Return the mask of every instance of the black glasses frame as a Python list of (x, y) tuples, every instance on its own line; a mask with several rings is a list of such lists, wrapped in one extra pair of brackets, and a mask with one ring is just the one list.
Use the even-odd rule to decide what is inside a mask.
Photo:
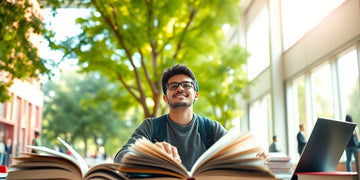
[[(180, 86), (185, 89), (190, 89), (194, 87), (194, 83), (190, 81), (184, 81), (182, 82), (175, 82), (167, 83), (166, 85), (166, 89), (170, 90), (174, 90), (178, 89), (179, 85)], [(188, 85), (190, 86), (187, 86)]]

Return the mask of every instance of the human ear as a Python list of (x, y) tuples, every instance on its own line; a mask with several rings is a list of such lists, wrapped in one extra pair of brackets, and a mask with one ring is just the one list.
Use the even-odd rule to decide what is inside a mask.
[(198, 100), (199, 96), (199, 94), (200, 93), (196, 92), (194, 94), (194, 102)]
[(164, 94), (163, 97), (164, 102), (167, 103), (168, 103), (167, 95)]

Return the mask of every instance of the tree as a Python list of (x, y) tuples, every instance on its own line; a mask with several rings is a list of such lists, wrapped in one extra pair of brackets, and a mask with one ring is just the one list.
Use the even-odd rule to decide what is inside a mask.
[[(107, 79), (94, 72), (84, 75), (80, 75), (70, 71), (66, 71), (63, 75), (62, 80), (58, 82), (49, 82), (44, 85), (43, 89), (46, 95), (46, 99), (44, 104), (43, 127), (42, 133), (46, 139), (47, 144), (56, 144), (56, 137), (59, 136), (63, 138), (71, 144), (78, 142), (84, 143), (84, 152), (88, 151), (88, 142), (96, 146), (98, 138), (102, 140), (102, 145), (106, 146), (108, 153), (113, 153), (119, 150), (118, 146), (115, 147), (108, 144), (116, 139), (118, 144), (125, 143), (125, 140), (119, 141), (120, 137), (130, 133), (125, 130), (129, 128), (118, 112), (113, 109), (115, 99), (100, 99), (104, 94), (108, 94), (114, 98), (118, 92), (116, 85), (109, 83)], [(124, 129), (121, 131), (118, 129)]]
[[(239, 0), (219, 0), (209, 1), (189, 0), (185, 1), (163, 0), (126, 1), (110, 0), (72, 1), (68, 4), (77, 4), (82, 7), (92, 8), (89, 18), (80, 18), (76, 21), (81, 25), (83, 31), (80, 35), (71, 38), (61, 43), (52, 42), (51, 47), (55, 49), (63, 49), (66, 58), (79, 58), (79, 64), (84, 71), (99, 71), (106, 76), (113, 82), (117, 81), (126, 89), (133, 99), (141, 105), (145, 117), (157, 116), (165, 112), (166, 107), (161, 100), (161, 86), (160, 77), (164, 69), (178, 63), (185, 63), (195, 71), (197, 76), (205, 79), (197, 78), (202, 82), (208, 81), (208, 78), (214, 78), (213, 86), (203, 86), (211, 88), (227, 81), (232, 76), (239, 81), (245, 82), (246, 76), (237, 77), (237, 72), (246, 61), (246, 55), (241, 51), (237, 53), (232, 53), (232, 59), (224, 59), (226, 54), (232, 50), (227, 48), (227, 42), (222, 28), (224, 24), (238, 24), (239, 10), (238, 6)], [(216, 97), (220, 100), (213, 100), (212, 106), (217, 102), (230, 99), (220, 99), (236, 92), (243, 87), (241, 83), (236, 83), (237, 87), (230, 86), (228, 90), (211, 95), (205, 94), (208, 99)], [(59, 1), (51, 0), (47, 3), (54, 5), (55, 9), (61, 6)], [(212, 71), (204, 71), (195, 67), (208, 69)], [(228, 104), (227, 109), (235, 108)], [(203, 88), (203, 92), (214, 89), (207, 89)], [(206, 67), (210, 64), (213, 68)]]
[(8, 88), (13, 84), (13, 80), (15, 79), (38, 78), (40, 74), (48, 74), (51, 72), (45, 66), (46, 61), (38, 56), (37, 50), (30, 38), (32, 36), (40, 36), (44, 31), (41, 20), (35, 15), (28, 0), (18, 1), (15, 2), (4, 0), (0, 2), (0, 102), (3, 102), (9, 99)]
[(195, 106), (195, 112), (201, 112), (205, 115), (222, 123), (225, 127), (230, 128), (232, 125), (231, 121), (243, 115), (238, 102), (241, 94), (245, 99), (247, 94), (243, 91), (244, 87), (249, 84), (246, 73), (242, 66), (233, 65), (234, 63), (245, 64), (249, 55), (246, 50), (235, 44), (231, 49), (226, 49), (219, 53), (221, 61), (217, 61), (210, 63), (205, 63), (198, 65), (199, 67), (195, 71), (199, 80), (200, 88), (205, 90), (200, 93), (200, 99), (205, 98), (205, 101), (198, 101)]

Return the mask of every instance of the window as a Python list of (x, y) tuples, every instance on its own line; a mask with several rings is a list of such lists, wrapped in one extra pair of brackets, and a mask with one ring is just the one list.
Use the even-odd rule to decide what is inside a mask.
[(34, 104), (29, 104), (30, 107), (29, 108), (31, 113), (30, 116), (31, 127), (33, 128), (36, 127), (36, 120), (37, 122), (36, 115), (36, 109)]
[(17, 97), (16, 98), (14, 101), (13, 107), (12, 111), (13, 110), (12, 120), (17, 123), (19, 120), (19, 115), (20, 103), (21, 99)]
[(268, 10), (265, 5), (249, 26), (247, 33), (247, 50), (250, 54), (250, 57), (248, 59), (248, 79), (251, 80), (253, 79), (269, 66), (270, 61), (269, 60), (269, 23)]
[(294, 88), (296, 93), (294, 94), (295, 96), (295, 100), (296, 104), (293, 105), (296, 107), (296, 111), (295, 109), (297, 115), (296, 119), (298, 120), (299, 124), (307, 124), (306, 119), (306, 98), (305, 93), (306, 95), (305, 88), (305, 80), (304, 76), (301, 76), (294, 81)]
[(5, 107), (4, 103), (0, 103), (0, 117), (6, 118), (4, 117), (5, 113)]
[(355, 122), (360, 123), (360, 114), (359, 109), (360, 105), (359, 88), (359, 74), (357, 58), (356, 50), (352, 50), (352, 51), (340, 57), (338, 61), (339, 79), (339, 84), (341, 103), (341, 111), (342, 119), (344, 119), (346, 114), (350, 114), (353, 118)]
[(331, 73), (331, 69), (329, 64), (326, 64), (318, 69), (312, 73), (311, 78), (313, 98), (314, 103), (313, 106), (315, 111), (314, 112), (314, 118), (321, 116), (322, 117), (334, 118), (333, 96), (332, 85)]
[[(250, 105), (250, 132), (256, 137), (258, 142), (262, 147), (264, 149), (268, 149), (269, 142), (268, 141), (269, 134), (269, 130), (271, 127), (272, 120), (271, 105), (271, 100), (270, 95), (266, 95), (266, 96), (256, 101)], [(268, 128), (260, 128), (260, 123), (262, 127), (266, 127)]]
[[(307, 104), (312, 100), (306, 95), (310, 93), (306, 91), (306, 79), (310, 79), (305, 75), (301, 75), (303, 76), (298, 77), (290, 82), (287, 86), (287, 105), (288, 103), (287, 109), (288, 113), (287, 114), (288, 123), (289, 147), (289, 154), (293, 157), (296, 162), (299, 157), (297, 151), (297, 139), (296, 137), (299, 129), (299, 125), (303, 123), (306, 128), (308, 125), (307, 118), (308, 108), (311, 108), (311, 104)], [(305, 136), (308, 137), (309, 130), (305, 131)]]
[(286, 0), (282, 0), (282, 18), (283, 26), (284, 48), (285, 50), (292, 46), (296, 42), (301, 38), (310, 30), (326, 17), (327, 15), (344, 2), (346, 0)]
[(23, 115), (22, 120), (21, 124), (22, 122), (22, 127), (25, 128), (26, 128), (29, 123), (30, 109), (30, 103), (26, 101), (24, 101), (24, 110), (23, 108), (24, 114), (23, 112), (24, 116)]

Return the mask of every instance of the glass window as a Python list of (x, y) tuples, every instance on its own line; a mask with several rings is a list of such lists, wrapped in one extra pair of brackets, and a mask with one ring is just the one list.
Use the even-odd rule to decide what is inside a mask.
[(20, 98), (16, 98), (14, 103), (13, 106), (13, 113), (12, 120), (16, 122), (18, 122), (20, 105)]
[(22, 120), (21, 124), (22, 122), (22, 127), (25, 128), (26, 128), (27, 124), (28, 126), (29, 116), (30, 112), (28, 111), (30, 110), (29, 107), (30, 107), (29, 105), (30, 103), (25, 101), (24, 103), (27, 105), (24, 105), (24, 109), (25, 113), (24, 111), (24, 116), (22, 116)]
[(360, 113), (359, 109), (360, 105), (359, 88), (359, 74), (357, 58), (356, 50), (354, 50), (340, 57), (338, 61), (339, 77), (339, 82), (341, 102), (341, 108), (342, 112), (341, 113), (343, 117), (340, 118), (345, 118), (345, 114), (350, 114), (355, 122), (360, 123)]
[(296, 93), (296, 105), (297, 109), (296, 109), (298, 116), (299, 124), (307, 124), (306, 119), (306, 105), (305, 88), (305, 81), (304, 76), (299, 77), (301, 78), (296, 79), (294, 83), (295, 83)]
[(5, 110), (5, 106), (4, 103), (0, 103), (0, 117), (4, 117)]
[[(306, 128), (307, 126), (307, 106), (306, 106), (308, 98), (306, 96), (305, 79), (305, 75), (303, 75), (291, 81), (287, 87), (287, 111), (289, 139), (289, 155), (293, 157), (296, 162), (298, 157), (299, 158), (297, 150), (297, 139), (296, 137), (299, 129), (299, 125), (304, 124)], [(305, 131), (305, 137), (308, 137), (307, 133), (310, 131)]]
[(331, 12), (337, 7), (342, 4), (346, 0), (286, 0), (282, 0), (282, 17), (283, 27), (284, 47), (285, 51), (297, 41), (304, 36), (304, 35), (321, 21)]
[(35, 121), (36, 127), (41, 127), (40, 114), (40, 108), (37, 106), (35, 106)]
[(313, 117), (325, 117), (332, 118), (334, 117), (333, 98), (333, 94), (331, 82), (332, 82), (331, 75), (331, 69), (329, 64), (326, 64), (312, 73), (311, 78), (312, 91), (314, 100), (313, 98), (314, 103), (313, 104), (315, 116)]
[[(267, 95), (261, 99), (256, 101), (250, 105), (250, 115), (249, 113), (250, 119), (250, 132), (256, 137), (257, 141), (261, 146), (264, 149), (268, 149), (268, 145), (269, 145), (268, 141), (269, 133), (269, 128), (271, 128), (272, 117), (271, 110), (271, 100), (270, 95)], [(267, 128), (260, 128), (259, 124), (261, 124), (261, 127), (269, 127)]]
[(30, 116), (31, 126), (32, 127), (36, 127), (36, 112), (35, 105), (34, 104), (30, 104), (30, 108), (29, 106), (31, 114)]
[(253, 79), (269, 66), (269, 24), (268, 9), (264, 6), (259, 13), (251, 23), (249, 26), (247, 33), (247, 50), (250, 54), (250, 57), (248, 59), (248, 76), (249, 80)]

